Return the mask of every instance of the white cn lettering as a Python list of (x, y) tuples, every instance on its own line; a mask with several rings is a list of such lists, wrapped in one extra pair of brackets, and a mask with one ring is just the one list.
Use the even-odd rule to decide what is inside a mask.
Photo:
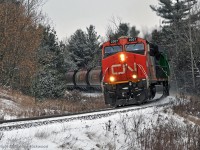
[[(111, 66), (111, 70), (113, 75), (124, 74), (125, 74), (125, 69), (126, 71), (125, 66), (124, 64), (116, 64)], [(122, 71), (121, 72), (117, 72), (116, 73), (115, 68), (119, 68), (117, 67), (122, 67)]]

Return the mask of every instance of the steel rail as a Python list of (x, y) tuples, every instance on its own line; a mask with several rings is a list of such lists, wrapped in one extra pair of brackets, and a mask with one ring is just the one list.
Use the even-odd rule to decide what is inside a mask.
[[(55, 118), (67, 116), (71, 116), (85, 114), (89, 113), (102, 112), (110, 110), (127, 108), (134, 106), (136, 105), (127, 105), (129, 106), (124, 106), (121, 108), (122, 107), (112, 108), (100, 109), (93, 111), (85, 111), (76, 113), (72, 113), (53, 115), (37, 116), (38, 117), (22, 118), (15, 119), (5, 120), (0, 120), (0, 124), (7, 123), (21, 122), (26, 121), (31, 121), (45, 119)], [(162, 99), (162, 97), (151, 101), (148, 101), (146, 104), (150, 103), (155, 102)]]
[[(147, 106), (142, 106), (138, 108), (136, 104), (134, 108), (132, 105), (124, 107), (115, 108), (111, 108), (95, 111), (86, 112), (69, 114), (56, 115), (46, 116), (37, 117), (29, 118), (25, 118), (9, 120), (4, 120), (0, 121), (0, 131), (7, 131), (20, 129), (27, 128), (35, 127), (49, 124), (58, 123), (69, 122), (75, 120), (88, 120), (99, 119), (105, 117), (106, 117), (119, 113), (126, 113), (128, 112), (140, 110), (155, 107), (157, 107), (168, 106), (172, 104), (169, 102), (170, 103), (158, 104)], [(161, 98), (151, 101), (145, 104), (150, 104), (154, 102), (159, 101), (165, 97), (161, 97)], [(92, 114), (94, 113), (99, 113), (97, 114)], [(50, 120), (45, 120), (48, 119)]]

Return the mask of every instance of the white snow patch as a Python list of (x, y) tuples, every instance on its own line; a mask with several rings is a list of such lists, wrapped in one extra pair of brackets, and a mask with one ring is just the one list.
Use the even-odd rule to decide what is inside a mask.
[[(159, 123), (163, 123), (167, 122), (171, 117), (178, 121), (180, 125), (184, 124), (182, 119), (170, 113), (163, 113), (164, 107), (151, 107), (139, 110), (134, 110), (130, 112), (122, 113), (117, 113), (113, 115), (107, 117), (90, 120), (74, 120), (70, 122), (50, 124), (37, 127), (33, 127), (28, 129), (22, 129), (10, 131), (2, 131), (3, 136), (0, 140), (0, 148), (11, 145), (13, 141), (18, 141), (14, 143), (16, 147), (19, 146), (25, 147), (26, 146), (32, 149), (37, 148), (52, 150), (57, 149), (69, 149), (76, 150), (80, 149), (84, 150), (121, 149), (127, 149), (132, 143), (135, 148), (139, 149), (140, 145), (137, 139), (137, 134), (141, 132), (143, 129), (150, 128), (155, 125)], [(142, 107), (151, 106), (157, 103), (161, 104), (174, 101), (174, 97), (170, 97), (170, 96), (160, 101), (142, 106)], [(141, 106), (139, 106), (132, 106), (137, 108)], [(23, 143), (24, 139), (26, 141)]]
[(87, 93), (83, 92), (85, 93), (81, 93), (81, 95), (89, 97), (98, 97), (104, 95), (100, 92), (95, 92), (97, 93), (93, 92), (89, 93), (90, 92)]

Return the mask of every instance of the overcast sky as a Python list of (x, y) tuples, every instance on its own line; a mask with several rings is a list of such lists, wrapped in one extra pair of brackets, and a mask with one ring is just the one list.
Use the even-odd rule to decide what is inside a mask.
[(86, 31), (86, 27), (87, 27), (91, 24), (95, 26), (97, 33), (102, 36), (105, 36), (107, 27), (111, 22), (113, 16), (116, 18), (121, 18), (121, 22), (130, 23), (131, 26), (135, 25), (137, 29), (139, 29), (142, 33), (142, 29), (150, 30), (159, 26), (160, 18), (150, 9), (149, 5), (158, 5), (158, 0), (48, 0), (43, 7), (43, 12), (46, 13), (51, 20), (51, 22), (57, 33), (60, 40), (71, 35), (78, 29), (82, 29), (82, 30)]

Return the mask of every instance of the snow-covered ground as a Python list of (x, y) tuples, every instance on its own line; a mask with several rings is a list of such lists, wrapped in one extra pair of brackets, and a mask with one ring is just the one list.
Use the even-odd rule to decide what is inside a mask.
[[(169, 111), (165, 111), (166, 108), (164, 107), (148, 107), (143, 109), (137, 110), (133, 110), (128, 112), (120, 113), (120, 112), (106, 117), (93, 119), (91, 120), (87, 119), (75, 120), (69, 122), (57, 123), (24, 129), (21, 129), (9, 131), (0, 131), (0, 149), (44, 149), (53, 150), (57, 149), (78, 150), (109, 150), (113, 149), (122, 150), (130, 149), (131, 145), (135, 149), (141, 149), (141, 142), (138, 138), (138, 134), (140, 134), (143, 130), (148, 128), (150, 129), (157, 124), (167, 122), (172, 119), (177, 121), (179, 125), (184, 124), (182, 119), (174, 115)], [(168, 97), (157, 103), (163, 103), (175, 100), (173, 97)], [(139, 106), (132, 106), (135, 107), (141, 107)], [(151, 104), (147, 104), (147, 106)]]
[[(0, 120), (6, 120), (24, 118), (33, 117), (37, 117), (41, 115), (51, 115), (61, 113), (76, 112), (81, 111), (81, 109), (89, 109), (89, 108), (93, 109), (96, 107), (102, 108), (106, 107), (103, 102), (102, 97), (102, 93), (83, 93), (77, 92), (78, 96), (81, 100), (80, 103), (76, 102), (79, 104), (73, 104), (72, 100), (66, 101), (65, 100), (64, 104), (62, 100), (56, 102), (51, 100), (43, 102), (36, 101), (34, 97), (30, 97), (22, 94), (15, 91), (7, 91), (0, 88)], [(96, 106), (93, 105), (89, 106), (87, 106), (91, 103), (87, 102), (88, 99), (91, 100), (95, 99), (97, 102)], [(70, 95), (69, 99), (76, 98), (76, 95)], [(80, 108), (83, 104), (84, 102), (85, 108)]]
[[(154, 136), (157, 126), (162, 128), (166, 122), (172, 125), (176, 131), (176, 125), (181, 128), (186, 126), (186, 120), (176, 115), (175, 115), (169, 105), (165, 106), (161, 104), (170, 104), (176, 101), (175, 96), (169, 96), (161, 100), (145, 104), (140, 106), (134, 105), (131, 107), (92, 113), (79, 115), (47, 119), (41, 120), (41, 122), (45, 121), (46, 124), (35, 125), (37, 121), (25, 122), (31, 124), (32, 127), (21, 126), (23, 129), (16, 129), (8, 130), (3, 128), (9, 124), (0, 124), (0, 149), (22, 149), (26, 150), (29, 149), (60, 150), (64, 149), (69, 150), (130, 150), (134, 149), (137, 150), (144, 149), (144, 143), (150, 142)], [(20, 108), (5, 91), (0, 92), (0, 102), (1, 106), (0, 114), (10, 109), (20, 110)], [(83, 95), (85, 96), (94, 97), (99, 96), (100, 93), (91, 94), (91, 92)], [(4, 116), (8, 119), (12, 119), (15, 114)], [(24, 122), (11, 123), (14, 125), (24, 124)], [(155, 99), (160, 97), (161, 95), (157, 94)], [(96, 116), (98, 117), (86, 117), (89, 116)], [(63, 121), (54, 121), (60, 119)], [(72, 117), (76, 119), (69, 119)], [(153, 134), (150, 137), (149, 134)]]
[(12, 112), (9, 110), (14, 110), (19, 111), (20, 109), (20, 108), (17, 103), (13, 101), (14, 98), (8, 94), (6, 90), (2, 90), (1, 88), (0, 93), (0, 120), (3, 119), (9, 120), (10, 119), (14, 119), (16, 118), (15, 114), (9, 112)]

